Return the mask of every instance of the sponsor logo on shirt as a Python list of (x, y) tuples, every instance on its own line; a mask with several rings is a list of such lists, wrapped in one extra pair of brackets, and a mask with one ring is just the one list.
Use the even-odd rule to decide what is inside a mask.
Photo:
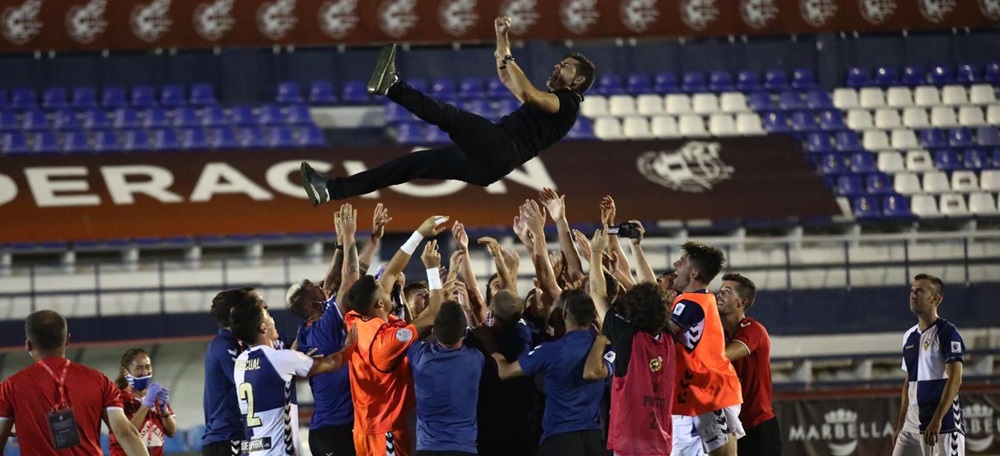
[(271, 437), (262, 437), (260, 438), (255, 438), (249, 441), (244, 441), (242, 444), (242, 451), (245, 453), (264, 450), (268, 450), (272, 448)]

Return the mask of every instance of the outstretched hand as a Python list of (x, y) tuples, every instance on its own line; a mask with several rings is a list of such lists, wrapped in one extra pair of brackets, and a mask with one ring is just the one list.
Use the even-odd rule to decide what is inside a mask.
[(393, 220), (388, 214), (388, 210), (384, 207), (383, 203), (378, 203), (374, 211), (373, 218), (372, 239), (380, 239), (383, 238), (385, 226)]
[(548, 210), (549, 214), (553, 221), (558, 221), (565, 217), (565, 195), (559, 196), (553, 189), (546, 187), (539, 194), (539, 202)]
[(430, 240), (425, 245), (421, 258), (424, 264), (427, 269), (438, 268), (441, 266), (441, 256), (438, 250), (437, 240)]
[(616, 208), (614, 200), (610, 195), (607, 195), (602, 198), (600, 205), (602, 223), (607, 226), (614, 226), (614, 220), (616, 216)]
[(346, 203), (341, 206), (339, 215), (341, 231), (338, 231), (339, 234), (342, 231), (343, 240), (353, 239), (356, 233), (357, 225), (356, 217), (357, 215), (357, 210), (352, 207), (350, 203)]
[(491, 255), (495, 258), (502, 258), (502, 249), (499, 243), (495, 238), (489, 237), (482, 237), (477, 239), (477, 243), (485, 246)]
[(506, 16), (496, 17), (494, 25), (497, 35), (503, 35), (507, 34), (510, 28), (512, 22), (510, 17)]
[(447, 229), (445, 223), (449, 220), (449, 216), (432, 216), (427, 219), (418, 227), (417, 232), (426, 238), (436, 236)]
[(461, 222), (456, 221), (452, 228), (452, 233), (458, 248), (457, 251), (468, 252), (468, 246), (469, 238), (464, 226)]
[(607, 228), (603, 226), (603, 228), (596, 230), (594, 235), (590, 241), (590, 252), (599, 252), (603, 253), (607, 249), (608, 243), (608, 239)]

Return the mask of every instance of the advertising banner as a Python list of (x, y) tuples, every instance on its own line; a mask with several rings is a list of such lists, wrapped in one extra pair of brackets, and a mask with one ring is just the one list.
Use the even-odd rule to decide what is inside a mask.
[(546, 0), (128, 0), (5, 0), (0, 5), (0, 51), (81, 50), (169, 48), (204, 48), (220, 46), (240, 46), (365, 44), (389, 41), (435, 43), (493, 41), (493, 19), (500, 14), (512, 17), (512, 35), (514, 39), (585, 39), (615, 37), (763, 35), (805, 34), (834, 31), (888, 31), (994, 27), (1000, 24), (1000, 0)]
[[(330, 230), (334, 203), (315, 209), (309, 205), (298, 175), (300, 161), (307, 160), (331, 176), (351, 175), (411, 151), (402, 145), (383, 148), (135, 153), (11, 156), (0, 157), (0, 243), (273, 233), (306, 233)], [(432, 214), (446, 214), (473, 227), (510, 226), (517, 207), (547, 186), (565, 195), (572, 222), (599, 222), (598, 202), (604, 194), (615, 196), (621, 218), (645, 220), (724, 220), (830, 216), (840, 213), (834, 197), (807, 160), (798, 143), (789, 137), (755, 137), (697, 141), (561, 142), (486, 189), (456, 181), (429, 181), (406, 183), (350, 200), (362, 213), (371, 213), (376, 202), (384, 202), (393, 216), (392, 230), (408, 231)]]

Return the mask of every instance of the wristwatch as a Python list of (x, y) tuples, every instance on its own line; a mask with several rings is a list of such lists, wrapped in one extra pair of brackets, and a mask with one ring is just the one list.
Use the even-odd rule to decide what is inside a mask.
[(502, 69), (506, 69), (508, 63), (514, 61), (515, 61), (515, 59), (512, 55), (508, 54), (502, 58), (501, 66), (500, 64), (499, 68)]

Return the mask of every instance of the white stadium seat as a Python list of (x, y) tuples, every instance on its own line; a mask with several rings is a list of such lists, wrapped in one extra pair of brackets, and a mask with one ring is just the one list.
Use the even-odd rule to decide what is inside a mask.
[(881, 129), (890, 129), (898, 127), (902, 125), (900, 114), (896, 109), (878, 109), (875, 113), (874, 119), (875, 127)]
[(732, 115), (728, 114), (712, 114), (709, 119), (709, 131), (714, 136), (734, 136), (738, 135), (734, 119)]
[(1000, 214), (1000, 210), (998, 210), (997, 204), (993, 194), (980, 192), (981, 193), (974, 193), (969, 196), (969, 211), (975, 215), (996, 215)]
[(846, 124), (850, 128), (856, 130), (862, 130), (874, 128), (874, 122), (871, 113), (864, 109), (853, 109), (847, 112)]
[(987, 105), (996, 102), (996, 95), (993, 87), (988, 84), (978, 84), (970, 87), (969, 96), (970, 94), (970, 103), (977, 105)]
[(701, 116), (693, 114), (687, 114), (679, 117), (678, 123), (681, 136), (686, 137), (707, 137), (709, 134), (706, 128), (704, 120)]
[(692, 96), (692, 108), (695, 113), (705, 115), (715, 113), (720, 111), (718, 98), (715, 94), (709, 93), (699, 93)]
[(906, 167), (909, 172), (918, 172), (933, 171), (935, 168), (933, 161), (928, 151), (924, 150), (912, 150), (906, 153)]
[(960, 194), (950, 193), (948, 194), (941, 195), (940, 200), (940, 210), (942, 215), (949, 217), (965, 217), (969, 215), (969, 211), (964, 196)]
[(914, 93), (915, 106), (928, 107), (937, 106), (941, 104), (939, 93), (937, 88), (932, 86), (920, 86), (915, 88)]
[(1000, 191), (1000, 170), (983, 170), (980, 176), (981, 182), (981, 188), (985, 191)]
[(623, 117), (636, 115), (636, 101), (631, 95), (614, 95), (609, 98), (608, 103), (609, 104), (608, 111), (612, 116)]
[(658, 138), (675, 138), (680, 136), (676, 118), (672, 116), (661, 115), (659, 116), (654, 116), (651, 120), (651, 131), (654, 136)]
[(687, 95), (683, 94), (668, 94), (665, 98), (665, 113), (673, 115), (692, 113), (691, 100)]
[(869, 109), (873, 109), (882, 107), (886, 105), (885, 97), (881, 88), (873, 87), (869, 87), (865, 88), (862, 88), (859, 93), (859, 104), (862, 108)]
[(986, 120), (988, 124), (995, 125), (1000, 125), (1000, 104), (994, 104), (987, 107), (986, 116)]
[(890, 141), (893, 149), (902, 150), (907, 150), (920, 147), (920, 146), (915, 133), (912, 129), (899, 128), (891, 131), (891, 136)]
[(942, 98), (942, 103), (947, 106), (959, 106), (969, 104), (967, 93), (965, 87), (958, 85), (943, 86), (941, 94)]
[(932, 195), (914, 195), (910, 201), (911, 211), (917, 216), (925, 218), (936, 218), (941, 216), (937, 204), (936, 197)]
[(877, 151), (891, 148), (890, 145), (888, 135), (883, 131), (870, 130), (865, 132), (863, 136), (863, 147), (869, 151)]
[(922, 108), (913, 107), (907, 108), (903, 111), (903, 125), (910, 128), (924, 128), (930, 126), (929, 118), (926, 110)]
[(636, 110), (639, 115), (649, 116), (661, 114), (664, 112), (664, 104), (663, 97), (655, 94), (644, 94), (638, 96)]
[(905, 195), (911, 195), (921, 193), (922, 191), (919, 178), (916, 174), (910, 173), (898, 173), (894, 175), (894, 190), (898, 193)]
[(930, 172), (926, 172), (923, 176), (922, 187), (925, 192), (938, 194), (939, 193), (951, 192), (950, 182), (946, 173), (938, 171), (934, 171)]
[(737, 115), (736, 124), (737, 131), (742, 135), (754, 135), (765, 134), (761, 119), (756, 113), (742, 113)]
[(952, 191), (962, 193), (967, 193), (979, 191), (979, 185), (977, 176), (975, 172), (967, 170), (959, 170), (953, 172), (951, 178), (951, 187)]
[(983, 111), (979, 106), (963, 106), (959, 108), (958, 115), (958, 122), (963, 126), (982, 126), (987, 124)]
[(723, 112), (730, 113), (734, 113), (750, 112), (751, 110), (748, 106), (746, 97), (744, 94), (737, 92), (727, 92), (720, 95), (720, 107)]
[(904, 171), (905, 169), (904, 161), (902, 156), (899, 152), (891, 151), (885, 151), (883, 152), (879, 152), (877, 158), (877, 165), (879, 170), (885, 173), (892, 174)]
[(834, 106), (840, 109), (851, 109), (859, 107), (858, 93), (854, 89), (846, 88), (839, 88), (834, 90), (832, 100)]
[(950, 107), (939, 107), (941, 106), (932, 108), (930, 117), (932, 126), (937, 127), (953, 127), (958, 126), (958, 120), (954, 109)]
[(650, 139), (654, 138), (650, 128), (649, 121), (644, 117), (628, 117), (623, 120), (622, 130), (626, 139)]
[(620, 121), (616, 118), (610, 117), (598, 117), (594, 123), (594, 132), (596, 137), (602, 140), (618, 140), (623, 139), (623, 133)]
[(606, 97), (598, 95), (586, 96), (586, 103), (582, 103), (580, 108), (581, 110), (581, 115), (586, 117), (595, 118), (609, 115), (608, 108), (608, 100)]
[(887, 106), (895, 108), (904, 108), (913, 106), (913, 100), (912, 93), (909, 88), (903, 87), (890, 87), (887, 91)]

